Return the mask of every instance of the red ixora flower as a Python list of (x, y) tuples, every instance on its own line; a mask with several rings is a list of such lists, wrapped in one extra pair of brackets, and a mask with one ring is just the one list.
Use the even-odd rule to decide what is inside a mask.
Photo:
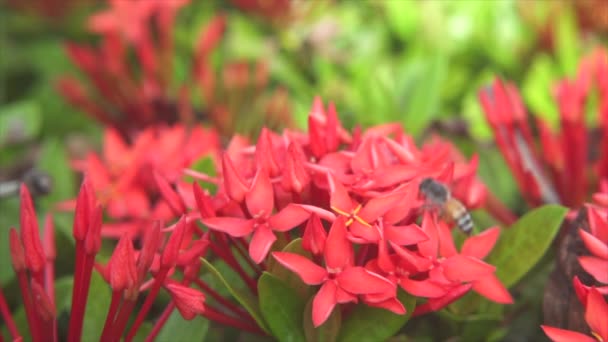
[[(216, 46), (221, 42), (227, 23), (223, 15), (213, 16), (202, 29), (197, 41), (193, 43), (194, 55), (190, 64), (192, 68), (186, 80), (175, 80), (170, 77), (174, 74), (172, 65), (181, 61), (173, 56), (180, 52), (174, 48), (174, 33), (177, 13), (191, 0), (108, 0), (109, 8), (92, 15), (88, 21), (88, 29), (102, 38), (99, 46), (92, 47), (71, 43), (66, 46), (68, 56), (87, 78), (91, 87), (86, 87), (73, 78), (64, 76), (58, 83), (58, 89), (67, 101), (107, 126), (114, 128), (120, 135), (129, 140), (140, 131), (151, 125), (210, 121), (217, 130), (224, 134), (232, 134), (236, 129), (237, 116), (244, 112), (274, 125), (291, 125), (290, 107), (286, 90), (280, 88), (267, 90), (269, 83), (267, 64), (261, 61), (228, 61), (217, 71), (210, 61)], [(204, 99), (205, 107), (200, 109), (192, 105), (191, 97), (200, 92)], [(141, 68), (135, 73), (129, 60), (132, 54)], [(247, 101), (243, 101), (243, 96), (247, 96)], [(252, 127), (237, 127), (241, 129)]]
[(591, 288), (588, 294), (585, 302), (583, 302), (585, 309), (585, 319), (589, 326), (591, 336), (578, 332), (551, 327), (546, 325), (541, 326), (547, 336), (554, 342), (597, 342), (608, 341), (608, 323), (607, 319), (608, 315), (608, 304), (605, 300), (600, 292), (596, 288)]
[[(108, 215), (113, 220), (103, 225), (102, 232), (103, 237), (119, 238), (126, 232), (135, 237), (154, 220), (168, 221), (174, 219), (184, 212), (181, 208), (187, 205), (194, 206), (192, 199), (176, 205), (167, 197), (157, 195), (163, 192), (162, 181), (177, 183), (177, 191), (188, 192), (190, 187), (182, 181), (184, 169), (190, 167), (196, 162), (204, 158), (209, 158), (213, 163), (217, 163), (220, 143), (219, 137), (215, 131), (198, 126), (188, 128), (181, 125), (175, 125), (171, 127), (155, 126), (141, 131), (131, 142), (125, 141), (116, 130), (109, 128), (105, 130), (103, 152), (99, 155), (90, 151), (85, 159), (73, 161), (74, 168), (86, 174), (99, 203), (105, 207)], [(68, 202), (61, 205), (65, 208), (73, 207), (73, 203)]]
[[(554, 94), (559, 109), (560, 119), (560, 131), (554, 134), (549, 124), (540, 119), (537, 120), (541, 149), (537, 151), (524, 107), (516, 88), (497, 79), (490, 87), (481, 91), (479, 97), (487, 118), (493, 130), (497, 144), (513, 174), (522, 194), (529, 203), (534, 206), (544, 203), (562, 203), (570, 207), (578, 207), (589, 197), (589, 189), (594, 189), (596, 180), (608, 178), (608, 108), (608, 53), (602, 49), (598, 49), (581, 61), (576, 78), (563, 80), (557, 83)], [(590, 141), (590, 129), (586, 125), (586, 103), (590, 96), (593, 84), (597, 87), (598, 99), (597, 111), (598, 123), (603, 134), (598, 142)], [(587, 161), (588, 149), (594, 150), (595, 159)], [(592, 178), (587, 175), (599, 175)]]
[[(357, 295), (376, 295), (380, 294), (386, 299), (395, 299), (396, 293), (396, 285), (387, 279), (360, 266), (354, 266), (354, 254), (352, 246), (348, 240), (345, 223), (346, 219), (341, 217), (335, 220), (329, 232), (326, 243), (328, 247), (324, 252), (325, 267), (319, 266), (307, 258), (297, 254), (282, 252), (273, 252), (273, 257), (287, 268), (298, 274), (307, 285), (322, 285), (313, 300), (312, 315), (313, 325), (317, 327), (324, 323), (338, 303), (358, 302)], [(396, 313), (405, 314), (405, 308), (396, 300), (397, 306)]]

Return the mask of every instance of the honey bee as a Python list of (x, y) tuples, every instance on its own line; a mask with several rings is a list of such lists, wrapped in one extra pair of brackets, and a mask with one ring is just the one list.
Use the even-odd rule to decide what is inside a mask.
[(445, 184), (441, 183), (434, 179), (430, 178), (426, 178), (419, 184), (419, 191), (424, 197), (426, 202), (426, 206), (439, 209), (443, 217), (451, 221), (455, 222), (459, 229), (469, 236), (474, 227), (471, 216), (466, 207), (458, 200), (452, 197), (448, 188)]

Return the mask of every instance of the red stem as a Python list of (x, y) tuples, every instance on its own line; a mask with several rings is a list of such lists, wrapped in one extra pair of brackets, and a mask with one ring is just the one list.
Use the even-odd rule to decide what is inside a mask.
[(100, 340), (104, 342), (109, 340), (108, 339), (111, 334), (114, 322), (114, 320), (122, 298), (123, 291), (113, 291), (111, 303), (108, 312)]
[(127, 300), (125, 299), (122, 304), (120, 310), (117, 315), (110, 339), (109, 341), (120, 341), (120, 337), (125, 329), (128, 322), (128, 319), (131, 314), (136, 302), (135, 300)]
[(485, 205), (486, 210), (496, 219), (505, 225), (509, 226), (516, 222), (517, 216), (510, 211), (500, 200), (490, 193), (488, 193)]
[(254, 263), (249, 256), (245, 251), (248, 248), (243, 238), (235, 239), (237, 238), (232, 238), (234, 245), (241, 256), (247, 263), (251, 268), (251, 269), (259, 275), (261, 272), (259, 266)]
[(40, 336), (38, 335), (40, 331), (38, 323), (38, 318), (32, 304), (31, 292), (29, 287), (28, 278), (25, 271), (20, 271), (17, 275), (19, 285), (23, 301), (23, 305), (26, 313), (26, 316), (32, 337), (32, 341), (40, 341)]
[(73, 310), (75, 301), (77, 304), (74, 311), (72, 311), (70, 316), (77, 315), (73, 322), (71, 316), (69, 329), (70, 333), (73, 333), (72, 337), (75, 338), (74, 342), (79, 341), (81, 338), (85, 313), (85, 309), (87, 304), (88, 296), (94, 262), (95, 255), (85, 254), (85, 258), (82, 265), (82, 269), (80, 289), (78, 294), (78, 298), (73, 298), (72, 306)]
[(225, 315), (208, 305), (206, 305), (202, 316), (208, 319), (222, 324), (227, 325), (246, 331), (261, 335), (266, 335), (259, 327), (246, 324), (241, 320)]
[(78, 331), (74, 328), (79, 320), (77, 313), (78, 309), (77, 308), (80, 302), (81, 282), (82, 284), (84, 261), (84, 247), (82, 241), (77, 240), (75, 248), (75, 265), (74, 280), (72, 292), (72, 299), (69, 323), (68, 327), (68, 342), (78, 342), (80, 339), (80, 335), (75, 335)]
[(230, 250), (227, 244), (222, 248), (214, 244), (209, 244), (210, 248), (232, 268), (236, 271), (246, 284), (250, 288), (254, 294), (257, 293), (257, 285), (254, 279), (251, 278), (243, 269), (240, 265), (234, 258), (232, 254), (225, 252)]
[(1, 288), (0, 289), (0, 312), (5, 323), (10, 333), (13, 340), (17, 340), (20, 336), (10, 311), (7, 304)]
[(155, 300), (160, 290), (161, 286), (165, 279), (170, 269), (168, 268), (162, 268), (158, 273), (155, 278), (155, 280), (151, 289), (146, 298), (144, 303), (139, 311), (135, 321), (131, 327), (126, 339), (127, 342), (131, 341), (134, 337), (138, 329), (143, 322), (148, 312)]
[(210, 287), (200, 279), (194, 279), (194, 283), (206, 293), (210, 295), (221, 304), (234, 313), (246, 319), (252, 319), (250, 315), (239, 307), (222, 296)]

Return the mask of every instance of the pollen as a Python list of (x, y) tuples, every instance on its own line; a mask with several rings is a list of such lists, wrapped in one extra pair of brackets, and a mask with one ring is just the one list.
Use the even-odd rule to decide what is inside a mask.
[(331, 209), (340, 215), (348, 217), (348, 219), (345, 223), (346, 226), (350, 226), (354, 221), (356, 221), (365, 226), (369, 228), (373, 228), (371, 224), (367, 222), (357, 215), (360, 210), (362, 209), (362, 205), (360, 204), (350, 213), (347, 212), (332, 206)]

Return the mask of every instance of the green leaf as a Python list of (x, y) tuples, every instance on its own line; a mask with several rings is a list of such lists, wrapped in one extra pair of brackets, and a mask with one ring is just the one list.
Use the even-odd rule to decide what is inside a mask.
[(560, 17), (556, 20), (557, 30), (555, 31), (556, 35), (554, 38), (556, 42), (557, 57), (563, 72), (570, 76), (574, 75), (576, 71), (580, 52), (579, 34), (577, 28), (576, 20), (573, 13), (567, 9), (560, 11)]
[[(43, 143), (37, 167), (40, 171), (48, 173), (52, 180), (51, 192), (47, 195), (40, 197), (41, 210), (38, 210), (39, 214), (51, 211), (57, 202), (66, 200), (75, 197), (76, 193), (75, 184), (75, 176), (69, 166), (67, 154), (63, 145), (57, 139), (48, 139)], [(62, 232), (71, 237), (71, 224), (61, 224), (56, 227), (60, 229), (66, 229)]]
[(202, 264), (210, 271), (210, 274), (226, 287), (230, 293), (251, 315), (261, 329), (268, 333), (269, 331), (266, 325), (255, 297), (250, 292), (240, 289), (234, 288), (211, 263), (202, 257), (201, 260)]
[(355, 308), (343, 322), (340, 335), (338, 341), (348, 342), (349, 341), (384, 341), (399, 331), (411, 317), (415, 306), (416, 298), (399, 289), (398, 298), (406, 309), (406, 314), (402, 315), (396, 314), (384, 309), (371, 307), (363, 303), (358, 304)]
[(178, 310), (174, 310), (160, 332), (156, 339), (158, 341), (184, 342), (195, 341), (204, 341), (209, 328), (209, 321), (197, 315), (193, 320), (187, 321), (181, 316)]
[(497, 269), (496, 275), (507, 288), (513, 285), (519, 280), (534, 266), (543, 255), (553, 240), (559, 229), (563, 219), (567, 213), (567, 209), (558, 205), (546, 205), (528, 213), (515, 223), (508, 229), (503, 231), (498, 242), (487, 259), (488, 263), (495, 265)]
[(405, 111), (402, 122), (408, 134), (415, 135), (420, 134), (427, 125), (438, 113), (441, 88), (447, 73), (447, 64), (446, 59), (441, 53), (437, 53), (431, 57), (425, 56), (420, 65), (421, 68), (417, 74), (417, 78), (413, 86), (405, 104)]
[(302, 324), (305, 305), (305, 301), (299, 297), (297, 293), (279, 279), (268, 272), (264, 272), (258, 281), (259, 301), (260, 309), (274, 337), (283, 342), (306, 341)]
[(41, 118), (40, 109), (34, 101), (24, 101), (15, 103), (9, 105), (5, 105), (0, 108), (0, 147), (9, 142), (19, 142), (31, 140), (39, 134), (41, 125)]
[(108, 285), (97, 272), (93, 272), (89, 292), (85, 313), (82, 341), (99, 341), (107, 315), (111, 300), (112, 293)]
[(338, 306), (334, 308), (331, 314), (325, 322), (319, 327), (315, 328), (312, 321), (312, 309), (313, 297), (308, 302), (304, 311), (303, 323), (306, 340), (308, 342), (333, 342), (337, 340), (340, 331), (342, 319), (341, 318), (341, 312)]

